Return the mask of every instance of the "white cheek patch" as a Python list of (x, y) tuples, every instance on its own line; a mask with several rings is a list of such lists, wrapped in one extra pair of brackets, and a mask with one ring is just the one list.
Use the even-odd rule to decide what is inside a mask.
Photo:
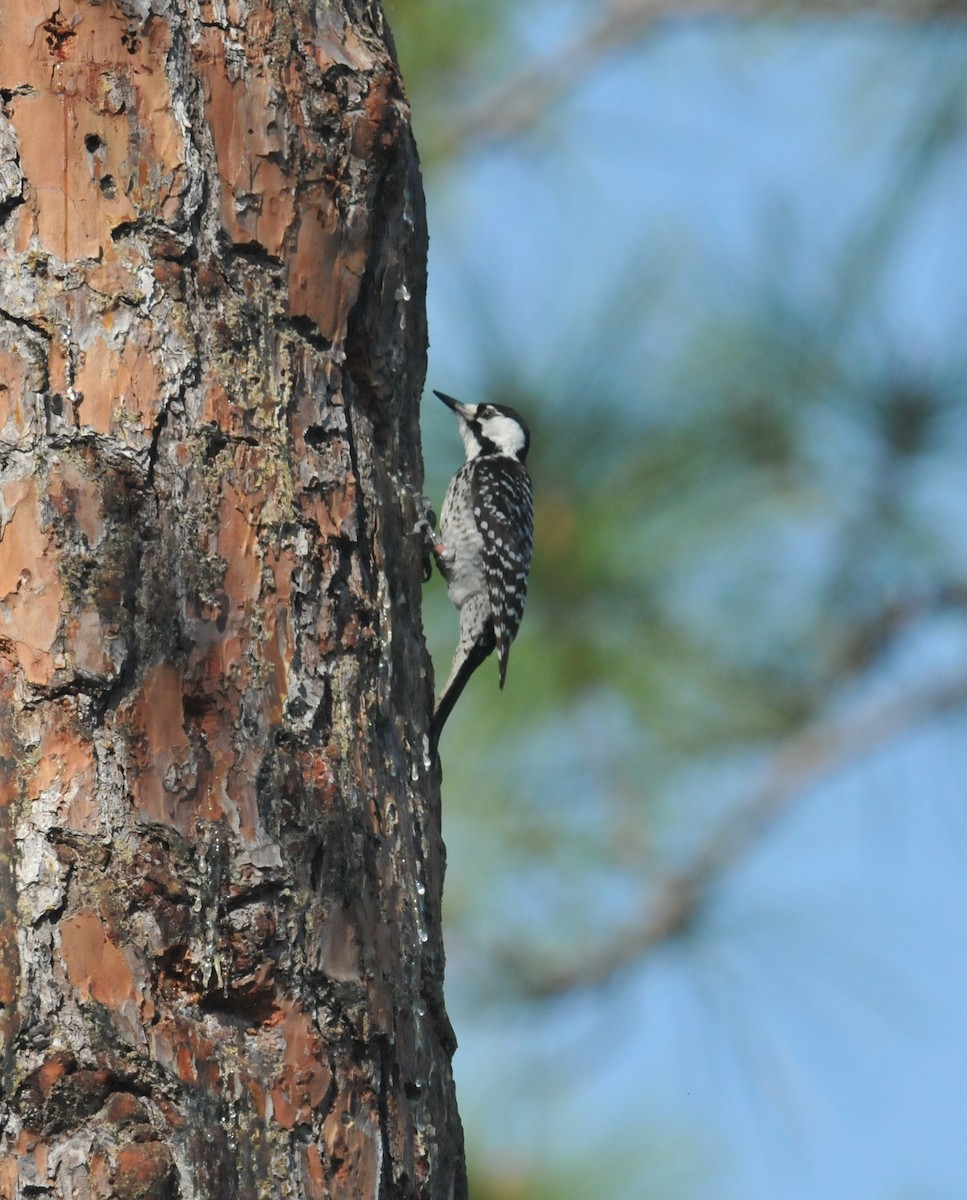
[(483, 426), (483, 433), (489, 438), (504, 452), (514, 456), (524, 448), (524, 437), (523, 432), (517, 422), (503, 415), (499, 415), (486, 419)]

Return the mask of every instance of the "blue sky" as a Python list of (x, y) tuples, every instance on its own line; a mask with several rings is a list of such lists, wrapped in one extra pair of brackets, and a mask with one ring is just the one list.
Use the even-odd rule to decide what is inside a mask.
[[(967, 1195), (967, 955), (963, 954), (967, 921), (967, 716), (954, 714), (926, 725), (815, 789), (718, 890), (697, 939), (669, 948), (607, 990), (531, 1011), (483, 1001), (455, 930), (448, 933), (450, 1009), (461, 1045), (455, 1067), (468, 1142), (485, 1161), (566, 1166), (597, 1150), (623, 1165), (593, 1191), (598, 1200), (692, 1197), (702, 1200), (953, 1200)], [(515, 143), (475, 152), (457, 169), (427, 181), (430, 222), (430, 386), (473, 400), (492, 361), (478, 352), (482, 310), (514, 377), (539, 380), (554, 368), (561, 346), (583, 337), (588, 311), (606, 303), (617, 270), (662, 280), (629, 360), (661, 390), (666, 348), (685, 344), (697, 323), (756, 291), (764, 278), (787, 299), (835, 304), (840, 269), (895, 186), (914, 131), (957, 71), (967, 80), (967, 36), (958, 31), (904, 32), (868, 24), (746, 34), (708, 23), (661, 36), (608, 64), (545, 126)], [(899, 234), (884, 256), (869, 311), (845, 333), (862, 357), (868, 345), (888, 345), (899, 359), (947, 368), (958, 360), (967, 307), (967, 157), (938, 153), (914, 195), (900, 194)], [(884, 686), (967, 659), (967, 622), (950, 618), (915, 629), (886, 670)], [(499, 875), (499, 840), (481, 836), (444, 783), (450, 881)], [(446, 413), (427, 404), (424, 420), (427, 459), (437, 491), (460, 456)], [(952, 460), (937, 518), (963, 531), (963, 476)], [(448, 655), (448, 629), (431, 643), (439, 665)]]

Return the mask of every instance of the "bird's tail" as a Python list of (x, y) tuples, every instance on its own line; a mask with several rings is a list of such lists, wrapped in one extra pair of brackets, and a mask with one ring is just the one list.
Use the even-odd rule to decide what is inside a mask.
[(464, 656), (456, 661), (435, 707), (430, 726), (430, 743), (431, 753), (435, 756), (443, 727), (471, 676), (480, 664), (492, 653), (495, 644), (492, 631), (490, 637), (480, 640), (472, 645)]
[(499, 667), (499, 683), (500, 689), (504, 689), (510, 647), (509, 643), (501, 636), (497, 642), (497, 648)]

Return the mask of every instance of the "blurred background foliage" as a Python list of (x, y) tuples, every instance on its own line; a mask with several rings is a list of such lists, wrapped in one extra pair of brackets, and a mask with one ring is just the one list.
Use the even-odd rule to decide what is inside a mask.
[[(967, 1032), (963, 1023), (967, 741), (967, 356), (967, 13), (948, 3), (944, 19), (890, 20), (847, 2), (820, 21), (806, 3), (783, 5), (783, 18), (699, 18), (658, 2), (387, 0), (424, 163), (431, 231), (429, 384), (468, 400), (511, 403), (530, 418), (537, 511), (536, 554), (527, 611), (502, 695), (490, 662), (472, 680), (443, 737), (448, 997), (462, 1049), (455, 1060), (476, 1200), (679, 1197), (707, 1200), (945, 1200), (966, 1195)], [(428, 393), (423, 419), (428, 492), (437, 504), (462, 452), (452, 418)], [(425, 591), (425, 620), (438, 678), (446, 676), (457, 624), (438, 578)]]

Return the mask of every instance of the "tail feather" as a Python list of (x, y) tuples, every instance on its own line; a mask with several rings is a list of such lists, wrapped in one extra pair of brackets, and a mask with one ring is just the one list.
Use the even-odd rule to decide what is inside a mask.
[(499, 655), (499, 684), (501, 691), (504, 687), (510, 648), (508, 644), (501, 644), (498, 649)]
[(483, 639), (473, 644), (461, 661), (457, 661), (435, 707), (430, 726), (430, 745), (432, 754), (436, 754), (440, 736), (444, 725), (473, 673), (492, 652), (495, 644), (491, 633), (490, 638)]

